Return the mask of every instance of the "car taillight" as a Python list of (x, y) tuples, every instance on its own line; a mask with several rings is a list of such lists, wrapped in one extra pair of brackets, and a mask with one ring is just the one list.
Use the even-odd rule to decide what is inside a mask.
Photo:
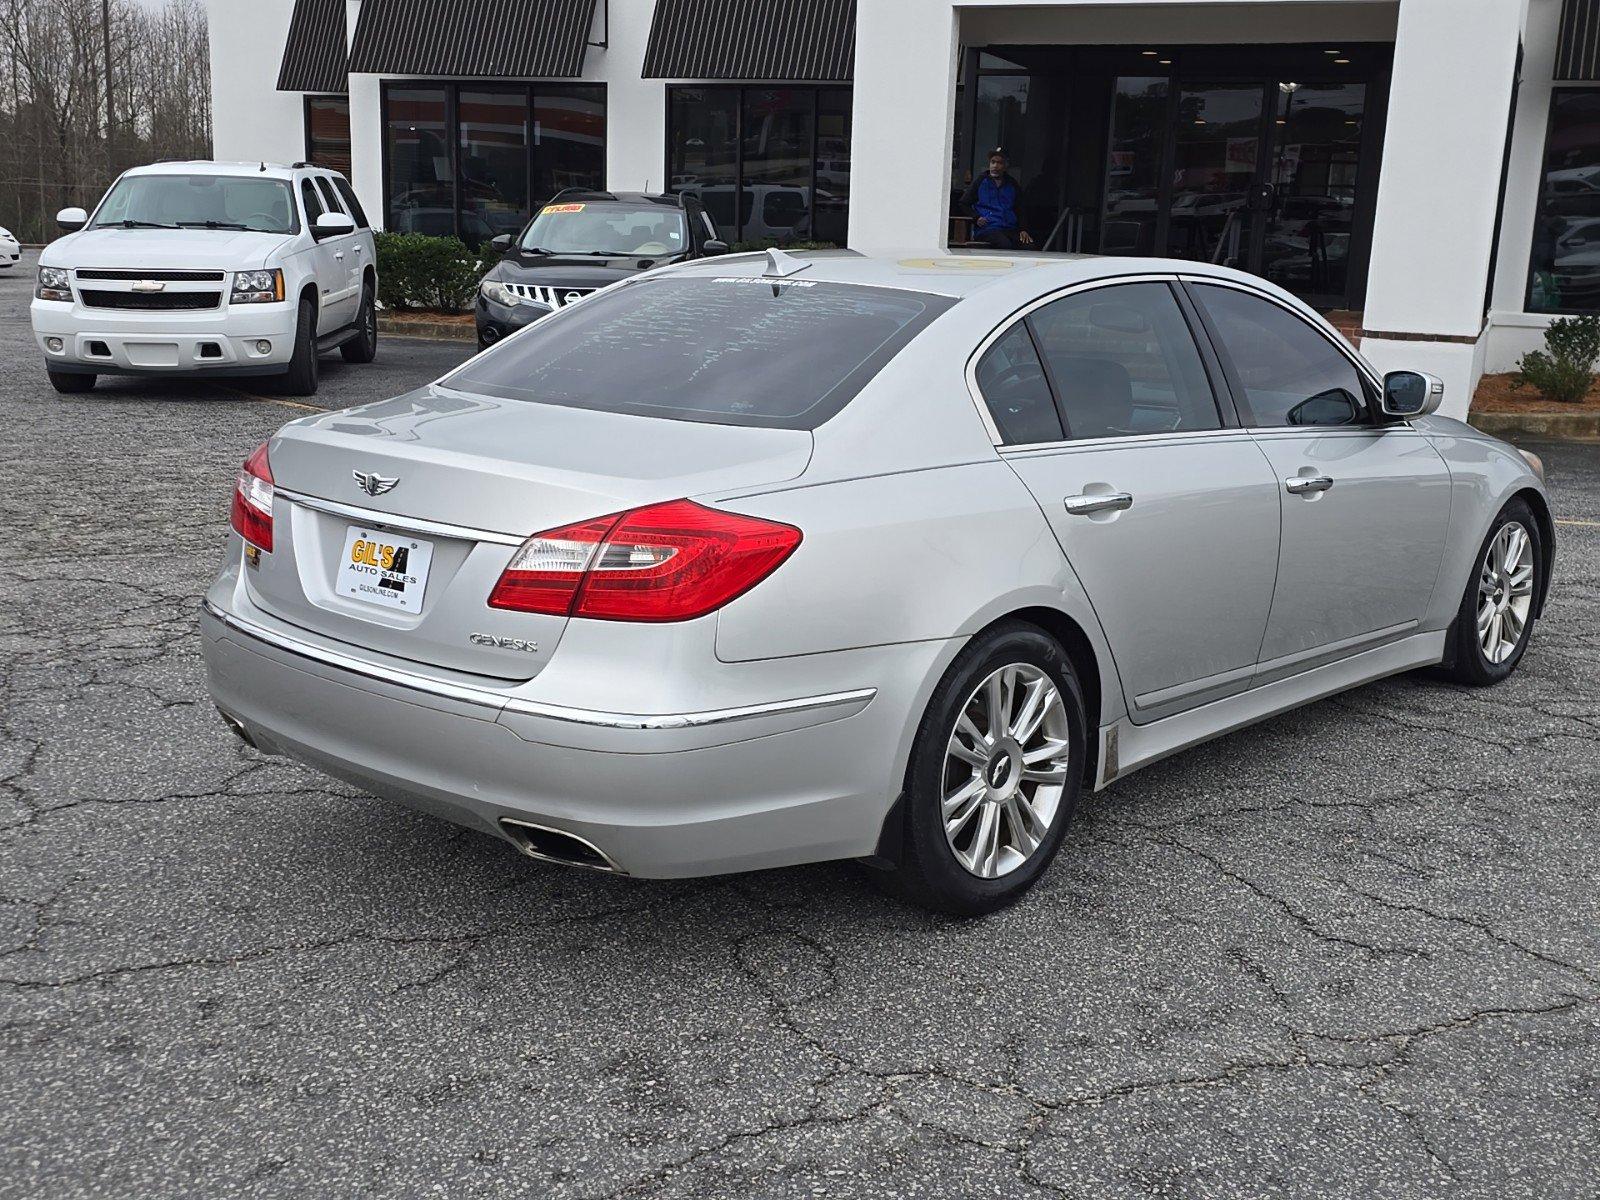
[(263, 443), (245, 460), (237, 475), (230, 515), (232, 528), (246, 541), (266, 552), (273, 550), (273, 529), (272, 520), (273, 478), (268, 457), (268, 443)]
[(491, 593), (489, 605), (504, 609), (620, 621), (657, 622), (693, 619), (723, 606), (770, 575), (801, 543), (801, 530), (785, 524), (708, 508), (686, 500), (675, 500), (535, 534), (518, 549)]

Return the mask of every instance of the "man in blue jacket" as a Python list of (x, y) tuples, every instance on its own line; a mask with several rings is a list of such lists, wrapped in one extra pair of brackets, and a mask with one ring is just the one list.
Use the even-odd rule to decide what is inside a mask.
[(974, 217), (973, 240), (983, 242), (997, 249), (1014, 249), (1033, 246), (1033, 238), (1021, 228), (1016, 209), (1020, 198), (1020, 186), (1008, 171), (1008, 159), (1003, 149), (997, 148), (988, 155), (988, 171), (974, 180), (960, 198), (959, 205)]

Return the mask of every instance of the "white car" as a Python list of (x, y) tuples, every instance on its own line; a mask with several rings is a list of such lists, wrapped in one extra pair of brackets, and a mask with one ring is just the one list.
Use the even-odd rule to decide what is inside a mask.
[(201, 162), (161, 163), (128, 171), (114, 183), (91, 216), (78, 208), (63, 209), (57, 220), (69, 233), (43, 249), (30, 318), (52, 385), (62, 393), (89, 391), (98, 375), (278, 376), (289, 394), (308, 395), (317, 391), (319, 354), (338, 348), (348, 362), (369, 362), (376, 356), (376, 253), (368, 221), (349, 183), (337, 173), (304, 165)]
[(15, 266), (20, 258), (20, 247), (18, 239), (6, 228), (0, 226), (0, 269), (9, 269)]

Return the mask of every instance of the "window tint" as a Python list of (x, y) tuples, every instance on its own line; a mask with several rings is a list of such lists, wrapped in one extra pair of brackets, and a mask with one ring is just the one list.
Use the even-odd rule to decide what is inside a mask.
[(333, 183), (344, 200), (346, 209), (355, 221), (358, 228), (369, 228), (369, 223), (356, 195), (350, 184), (343, 178), (336, 177)]
[(1200, 355), (1179, 305), (1166, 283), (1142, 283), (1095, 289), (1060, 299), (1036, 311), (1029, 318), (1060, 398), (1070, 437), (1080, 439), (1220, 428), (1221, 421)]
[(301, 191), (308, 227), (314, 227), (317, 219), (325, 211), (309, 178), (302, 178), (301, 183)]
[(338, 212), (342, 211), (337, 197), (328, 178), (318, 176), (315, 181), (327, 212)]
[(1017, 322), (984, 354), (975, 372), (978, 386), (1004, 444), (1019, 445), (1060, 441), (1064, 436), (1058, 412), (1037, 354), (1024, 322)]
[(1248, 422), (1259, 427), (1360, 424), (1367, 421), (1366, 393), (1360, 374), (1352, 362), (1311, 325), (1279, 305), (1236, 289), (1199, 284), (1195, 289), (1205, 306), (1243, 386)]
[(441, 382), (448, 387), (509, 399), (710, 423), (811, 430), (843, 408), (915, 335), (954, 303), (948, 298), (925, 293), (808, 281), (779, 284), (755, 276), (667, 278), (631, 283), (596, 295), (538, 322), (519, 336), (475, 358)]

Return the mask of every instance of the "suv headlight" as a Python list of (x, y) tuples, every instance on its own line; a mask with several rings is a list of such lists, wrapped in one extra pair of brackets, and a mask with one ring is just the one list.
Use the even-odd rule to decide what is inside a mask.
[(35, 295), (39, 299), (55, 301), (72, 301), (72, 294), (70, 288), (70, 273), (67, 269), (41, 266), (38, 270), (38, 277)]
[(235, 272), (230, 300), (231, 304), (276, 302), (284, 300), (284, 281), (281, 269)]
[(481, 285), (481, 293), (486, 299), (502, 305), (513, 306), (519, 303), (519, 297), (515, 294), (504, 284), (495, 280), (484, 280)]

